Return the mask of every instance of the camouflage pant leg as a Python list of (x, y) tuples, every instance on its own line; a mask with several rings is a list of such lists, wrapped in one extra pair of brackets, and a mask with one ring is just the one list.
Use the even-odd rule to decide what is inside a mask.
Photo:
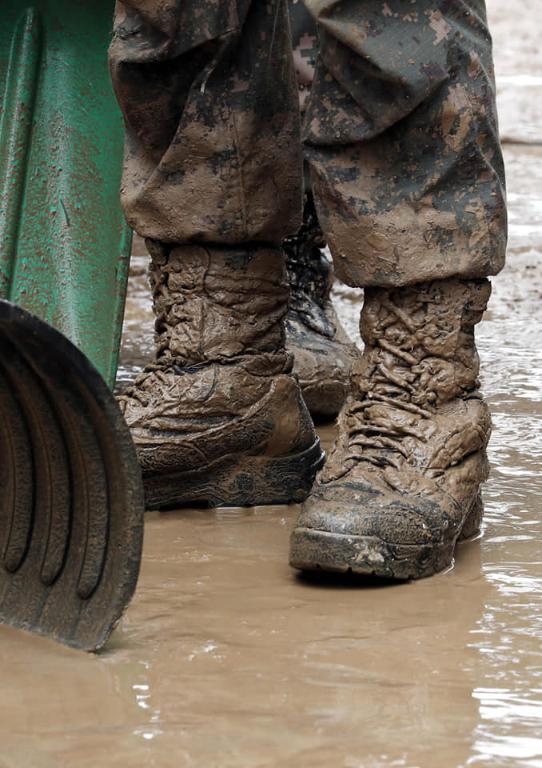
[(506, 218), (503, 165), (498, 136), (491, 45), (483, 0), (419, 0), (409, 3), (399, 0), (303, 0), (318, 23), (321, 51), (304, 122), (305, 154), (311, 165), (311, 175), (320, 221), (333, 255), (336, 271), (343, 281), (356, 286), (390, 286), (448, 277), (475, 278), (497, 273), (503, 266), (506, 241)]
[(204, 241), (227, 245), (253, 241), (277, 243), (298, 227), (301, 214), (302, 159), (296, 82), (292, 61), (286, 0), (158, 0), (123, 0), (116, 5), (114, 36), (109, 54), (115, 90), (124, 115), (126, 127), (126, 150), (122, 200), (128, 221), (135, 230), (145, 237), (166, 242)]
[(294, 64), (298, 82), (300, 109), (304, 112), (314, 77), (316, 62), (318, 54), (318, 36), (316, 24), (301, 0), (289, 0), (290, 18)]

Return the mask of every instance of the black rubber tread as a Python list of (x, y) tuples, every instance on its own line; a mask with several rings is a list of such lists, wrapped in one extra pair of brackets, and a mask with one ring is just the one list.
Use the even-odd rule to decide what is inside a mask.
[(86, 650), (101, 649), (131, 599), (137, 583), (142, 551), (144, 505), (141, 475), (132, 439), (111, 391), (85, 356), (62, 335), (30, 314), (7, 302), (0, 300), (0, 621), (50, 637), (69, 646)]
[(350, 573), (400, 580), (417, 579), (433, 575), (448, 568), (453, 564), (454, 542), (447, 542), (439, 546), (407, 545), (390, 544), (376, 537), (343, 535), (303, 528), (295, 528), (291, 538), (290, 561), (291, 566), (301, 571), (316, 571), (320, 570), (339, 573)]

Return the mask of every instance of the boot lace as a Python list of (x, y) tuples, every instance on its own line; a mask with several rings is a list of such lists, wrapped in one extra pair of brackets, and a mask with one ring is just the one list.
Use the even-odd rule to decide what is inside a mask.
[[(412, 462), (412, 452), (404, 444), (404, 438), (414, 438), (422, 442), (427, 442), (427, 437), (415, 423), (419, 419), (430, 419), (434, 413), (426, 405), (432, 400), (431, 393), (421, 391), (419, 379), (421, 370), (418, 359), (404, 348), (415, 348), (418, 344), (416, 337), (420, 329), (408, 314), (388, 297), (381, 304), (387, 312), (385, 319), (380, 323), (376, 337), (376, 346), (368, 353), (374, 357), (371, 378), (363, 400), (351, 402), (346, 415), (348, 437), (346, 459), (352, 462), (367, 462), (376, 466), (392, 466), (399, 469), (402, 462)], [(402, 348), (383, 337), (385, 329), (397, 324), (407, 332), (402, 342)], [(397, 410), (407, 413), (409, 418), (397, 418)]]

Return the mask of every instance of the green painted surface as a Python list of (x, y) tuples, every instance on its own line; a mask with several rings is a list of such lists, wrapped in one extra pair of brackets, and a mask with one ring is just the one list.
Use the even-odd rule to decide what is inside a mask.
[(0, 30), (0, 91), (3, 95), (0, 110), (0, 297), (15, 301), (64, 333), (87, 355), (111, 386), (115, 379), (128, 271), (131, 237), (120, 211), (119, 194), (123, 137), (122, 121), (110, 85), (107, 57), (114, 3), (110, 0), (37, 0), (31, 3), (20, 0), (3, 0)]

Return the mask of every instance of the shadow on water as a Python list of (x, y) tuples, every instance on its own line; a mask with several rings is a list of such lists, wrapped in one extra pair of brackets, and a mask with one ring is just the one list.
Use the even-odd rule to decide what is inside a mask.
[(303, 585), (320, 589), (358, 589), (369, 590), (398, 588), (410, 582), (408, 580), (400, 581), (393, 581), (389, 579), (369, 575), (355, 574), (351, 572), (339, 573), (322, 571), (318, 572), (301, 572), (295, 576), (299, 583)]

